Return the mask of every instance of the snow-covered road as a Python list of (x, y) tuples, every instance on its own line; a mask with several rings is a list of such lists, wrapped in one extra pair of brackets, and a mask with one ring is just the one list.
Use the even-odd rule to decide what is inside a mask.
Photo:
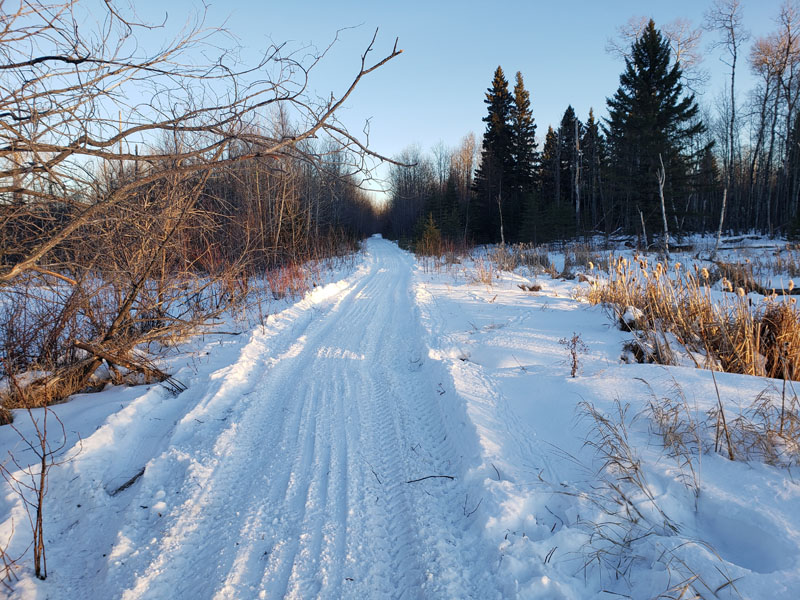
[[(532, 273), (496, 271), (490, 284), (479, 278), (480, 259), (449, 263), (419, 262), (390, 242), (372, 237), (350, 271), (329, 274), (335, 282), (318, 286), (299, 301), (283, 300), (262, 325), (239, 337), (219, 333), (185, 340), (169, 364), (187, 390), (174, 398), (161, 386), (114, 387), (52, 407), (67, 428), (66, 450), (50, 473), (45, 508), (48, 578), (38, 582), (31, 571), (29, 523), (21, 499), (7, 489), (0, 497), (0, 547), (18, 561), (12, 586), (0, 593), (26, 600), (122, 599), (425, 598), (579, 600), (609, 595), (634, 598), (678, 597), (690, 588), (704, 597), (795, 600), (800, 582), (800, 484), (785, 467), (729, 459), (715, 451), (710, 412), (722, 397), (732, 414), (741, 414), (775, 382), (738, 375), (619, 361), (627, 334), (610, 325), (602, 309), (582, 301), (574, 280), (541, 277), (539, 293), (524, 292)], [(705, 439), (704, 446), (678, 461), (666, 453), (650, 409), (653, 398), (678, 399)], [(625, 443), (643, 483), (638, 488), (607, 467), (592, 445), (600, 430), (587, 414), (588, 405), (610, 418), (625, 419)], [(36, 458), (10, 427), (0, 428), (0, 452), (23, 464)], [(564, 341), (579, 334), (586, 343), (578, 376), (573, 378)], [(32, 440), (32, 425), (26, 411), (16, 411), (15, 428)], [(621, 493), (636, 511), (617, 511)], [(696, 474), (696, 489), (688, 484), (686, 465)]]
[[(413, 258), (385, 240), (370, 239), (364, 266), (323, 301), (308, 302), (268, 324), (264, 335), (250, 342), (237, 362), (215, 374), (222, 381), (192, 409), (162, 426), (165, 431), (132, 453), (147, 470), (137, 483), (107, 500), (108, 484), (94, 496), (95, 504), (113, 502), (113, 514), (93, 522), (77, 507), (72, 529), (98, 528), (96, 535), (73, 531), (77, 545), (53, 559), (52, 594), (65, 598), (91, 597), (124, 598), (367, 598), (498, 597), (497, 588), (465, 506), (469, 494), (460, 479), (467, 466), (452, 433), (451, 415), (443, 414), (438, 401), (447, 370), (428, 358), (411, 289)], [(89, 439), (79, 461), (58, 478), (71, 477), (96, 454), (110, 449)], [(141, 427), (134, 417), (112, 426), (114, 439), (125, 437), (121, 429)], [(94, 548), (79, 547), (89, 540)]]

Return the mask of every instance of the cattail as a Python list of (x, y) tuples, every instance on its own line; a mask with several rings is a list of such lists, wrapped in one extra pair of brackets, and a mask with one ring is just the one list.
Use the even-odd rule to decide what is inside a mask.
[(589, 270), (592, 271), (594, 270), (594, 265), (592, 261), (590, 261), (588, 262)]
[(790, 279), (788, 283), (788, 290), (791, 291), (794, 289), (794, 283), (792, 279)]
[(701, 271), (702, 277), (705, 279), (709, 279), (710, 275), (708, 269), (705, 267), (703, 267)]
[(738, 287), (736, 291), (737, 295), (741, 298), (742, 298), (745, 296), (745, 292), (743, 288), (742, 287)]

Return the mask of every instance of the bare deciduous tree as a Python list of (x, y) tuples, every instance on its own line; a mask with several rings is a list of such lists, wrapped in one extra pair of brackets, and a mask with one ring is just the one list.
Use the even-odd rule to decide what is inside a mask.
[[(708, 73), (700, 66), (703, 56), (700, 47), (702, 28), (694, 27), (689, 20), (680, 18), (660, 26), (660, 30), (668, 41), (675, 61), (680, 62), (683, 73), (683, 77), (689, 88), (694, 89), (703, 85), (708, 81)], [(617, 30), (618, 35), (616, 39), (612, 38), (607, 41), (606, 52), (624, 59), (628, 58), (632, 44), (638, 39), (651, 18), (640, 16), (631, 18)]]
[[(292, 180), (286, 176), (304, 165), (325, 172), (333, 162), (338, 173), (368, 168), (370, 158), (386, 161), (335, 119), (338, 111), (365, 77), (403, 52), (395, 45), (380, 59), (369, 61), (377, 45), (377, 31), (367, 46), (354, 73), (338, 95), (318, 99), (308, 89), (311, 73), (328, 52), (277, 44), (268, 48), (255, 66), (238, 65), (235, 52), (219, 51), (215, 41), (222, 30), (205, 27), (201, 18), (158, 51), (148, 54), (140, 43), (139, 35), (158, 28), (127, 18), (111, 0), (106, 0), (97, 30), (84, 30), (89, 5), (73, 0), (53, 4), (20, 2), (13, 11), (0, 12), (0, 281), (4, 293), (27, 301), (28, 309), (38, 313), (34, 337), (26, 334), (16, 351), (5, 348), (3, 369), (36, 368), (49, 374), (34, 384), (46, 390), (41, 396), (47, 403), (84, 388), (99, 365), (113, 355), (148, 376), (156, 373), (133, 348), (143, 342), (162, 342), (213, 314), (236, 293), (235, 281), (242, 264), (232, 265), (225, 287), (207, 277), (223, 253), (217, 208), (230, 205), (230, 192), (217, 185), (226, 167), (258, 163), (265, 172), (280, 173), (283, 186)], [(292, 191), (287, 188), (269, 198), (280, 203), (277, 228), (269, 232), (276, 247), (287, 236), (303, 236), (298, 224), (308, 222), (305, 205), (293, 213)], [(250, 228), (237, 237), (236, 261), (244, 261), (258, 239)], [(4, 303), (6, 325), (18, 321), (13, 303)], [(211, 285), (217, 302), (199, 299)], [(216, 57), (199, 60), (216, 50)]]
[(724, 47), (728, 55), (728, 59), (721, 59), (731, 68), (727, 141), (726, 188), (731, 188), (734, 179), (736, 140), (736, 103), (735, 86), (737, 62), (741, 45), (749, 39), (749, 34), (742, 27), (742, 9), (740, 0), (716, 0), (705, 16), (705, 27), (710, 30), (721, 32), (722, 39), (714, 43), (714, 47)]

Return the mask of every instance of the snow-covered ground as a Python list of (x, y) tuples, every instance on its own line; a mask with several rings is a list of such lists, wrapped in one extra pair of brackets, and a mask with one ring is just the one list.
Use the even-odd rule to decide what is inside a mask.
[[(602, 310), (575, 297), (576, 282), (540, 277), (541, 292), (523, 292), (517, 284), (533, 282), (521, 274), (503, 273), (489, 285), (476, 282), (476, 265), (467, 263), (439, 271), (425, 268), (390, 242), (373, 237), (354, 273), (314, 290), (243, 336), (209, 335), (194, 341), (176, 376), (188, 389), (175, 398), (160, 386), (109, 389), (53, 408), (68, 430), (68, 445), (50, 474), (44, 521), (48, 580), (34, 579), (29, 551), (20, 561), (10, 597), (50, 599), (101, 598), (498, 598), (693, 597), (688, 585), (704, 598), (797, 598), (800, 587), (800, 486), (790, 468), (730, 460), (707, 449), (669, 455), (648, 411), (651, 399), (669, 398), (701, 425), (718, 401), (710, 371), (621, 363), (623, 335)], [(0, 498), (0, 542), (14, 558), (30, 545), (30, 528), (20, 499), (9, 491)], [(720, 394), (730, 415), (746, 409), (771, 382), (760, 378), (716, 373)], [(22, 462), (34, 459), (12, 429), (0, 427), (0, 448)], [(574, 379), (565, 340), (577, 333), (587, 349), (577, 353), (579, 372)], [(26, 437), (33, 433), (27, 414), (18, 412), (15, 424)]]

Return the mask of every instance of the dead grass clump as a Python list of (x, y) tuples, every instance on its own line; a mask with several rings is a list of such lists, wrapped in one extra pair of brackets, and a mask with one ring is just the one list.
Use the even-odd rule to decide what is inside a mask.
[(577, 244), (569, 247), (565, 248), (564, 255), (565, 261), (564, 272), (570, 272), (577, 268), (588, 270), (597, 269), (608, 272), (610, 254), (597, 252), (589, 244)]
[[(787, 398), (785, 385), (783, 392), (779, 397), (774, 388), (769, 388), (758, 395), (747, 409), (737, 416), (728, 420), (727, 428), (733, 453), (738, 460), (755, 460), (776, 466), (795, 466), (800, 464), (800, 403), (794, 393)], [(708, 413), (709, 428), (719, 421), (719, 407)]]
[[(640, 597), (631, 595), (636, 584), (630, 579), (635, 567), (644, 567), (660, 574), (652, 582), (663, 590), (653, 598), (716, 598), (716, 592), (728, 588), (737, 596), (735, 581), (728, 573), (723, 560), (708, 543), (683, 537), (677, 524), (659, 504), (660, 500), (648, 479), (645, 466), (634, 446), (632, 430), (645, 413), (632, 414), (630, 406), (617, 399), (608, 414), (585, 400), (578, 405), (578, 418), (589, 426), (584, 445), (594, 452), (594, 475), (582, 484), (573, 486), (560, 482), (550, 482), (539, 476), (539, 480), (556, 494), (577, 498), (582, 504), (575, 524), (587, 534), (577, 559), (584, 572), (595, 571), (600, 577), (603, 593), (626, 598)], [(682, 393), (660, 412), (659, 423), (680, 438), (670, 438), (668, 451), (677, 457), (685, 453), (694, 454), (700, 447), (697, 442), (686, 443), (687, 438), (698, 439), (697, 430), (676, 426), (689, 412)], [(710, 565), (696, 565), (697, 553), (692, 550), (692, 546), (703, 546)], [(687, 486), (699, 487), (691, 473)], [(663, 401), (653, 395), (653, 406), (660, 407)], [(581, 464), (578, 458), (568, 454), (568, 458)], [(629, 586), (627, 591), (620, 584)]]
[(590, 433), (585, 444), (593, 449), (599, 465), (596, 481), (592, 483), (590, 491), (578, 495), (600, 510), (599, 516), (591, 520), (583, 519), (579, 522), (589, 531), (588, 539), (583, 549), (584, 569), (595, 567), (602, 572), (611, 573), (614, 580), (627, 580), (635, 563), (640, 561), (653, 562), (641, 552), (650, 553), (642, 543), (649, 537), (671, 538), (678, 534), (678, 527), (659, 506), (638, 456), (630, 440), (629, 428), (638, 417), (629, 415), (630, 406), (617, 400), (613, 414), (605, 414), (589, 402), (579, 404), (580, 415), (590, 423)]
[(697, 468), (702, 454), (706, 452), (724, 453), (730, 460), (757, 461), (784, 467), (800, 465), (800, 403), (791, 383), (784, 382), (782, 392), (771, 386), (759, 393), (749, 406), (735, 416), (725, 406), (714, 379), (717, 392), (717, 404), (700, 419), (695, 417), (680, 386), (675, 382), (671, 393), (664, 397), (657, 397), (648, 383), (642, 380), (650, 388), (651, 399), (649, 409), (651, 431), (660, 438), (667, 456), (675, 459), (680, 472), (679, 480), (698, 497), (700, 485)]
[[(617, 503), (622, 509), (627, 519), (634, 522), (643, 520), (667, 535), (677, 532), (677, 527), (658, 505), (652, 492), (639, 458), (630, 442), (629, 429), (637, 417), (628, 415), (631, 406), (615, 400), (616, 414), (607, 415), (588, 402), (584, 401), (578, 404), (583, 416), (591, 421), (591, 434), (584, 443), (595, 451), (595, 457), (601, 464), (601, 472), (611, 477), (605, 482), (617, 496)], [(623, 489), (629, 486), (631, 490), (627, 492)], [(640, 501), (634, 502), (634, 494)]]
[(538, 246), (528, 243), (515, 243), (517, 244), (499, 246), (491, 253), (490, 257), (498, 269), (503, 270), (512, 271), (520, 267), (526, 267), (534, 273), (539, 274), (551, 268), (552, 263), (549, 256), (547, 248), (543, 246)]
[(480, 258), (475, 261), (475, 274), (472, 279), (473, 283), (480, 283), (485, 285), (491, 287), (497, 277), (493, 263), (489, 260)]
[(500, 270), (512, 272), (521, 265), (521, 254), (516, 246), (508, 246), (504, 244), (500, 244), (493, 249), (489, 254), (489, 259), (498, 271)]
[(658, 397), (647, 382), (644, 383), (650, 388), (651, 399), (649, 405), (651, 431), (660, 438), (666, 455), (675, 461), (679, 474), (678, 479), (693, 495), (696, 509), (700, 491), (700, 479), (695, 463), (699, 461), (704, 449), (703, 445), (702, 426), (696, 419), (691, 411), (686, 398), (677, 382), (673, 385), (672, 393), (663, 397)]
[(800, 254), (796, 250), (789, 250), (785, 257), (780, 253), (776, 254), (774, 262), (771, 266), (771, 272), (783, 272), (793, 278), (800, 277)]
[(651, 266), (646, 258), (627, 259), (620, 256), (606, 283), (593, 284), (587, 294), (591, 303), (601, 303), (612, 308), (618, 321), (631, 309), (637, 310), (638, 341), (643, 348), (658, 348), (671, 338), (681, 345), (698, 367), (720, 364), (723, 371), (779, 378), (800, 376), (800, 319), (793, 299), (773, 293), (757, 302), (749, 299), (743, 287), (734, 288), (730, 279), (723, 279), (723, 289), (737, 292), (724, 294), (720, 299), (712, 298), (709, 282), (711, 278), (708, 269), (685, 270), (679, 264), (657, 263)]
[(552, 264), (548, 251), (545, 247), (539, 246), (527, 246), (522, 245), (521, 250), (522, 257), (521, 262), (530, 269), (536, 272), (543, 272), (550, 268)]
[(800, 253), (797, 246), (791, 244), (774, 252), (771, 256), (761, 253), (752, 257), (753, 270), (756, 275), (767, 274), (765, 275), (780, 274), (784, 274), (791, 278), (795, 278), (800, 277)]

